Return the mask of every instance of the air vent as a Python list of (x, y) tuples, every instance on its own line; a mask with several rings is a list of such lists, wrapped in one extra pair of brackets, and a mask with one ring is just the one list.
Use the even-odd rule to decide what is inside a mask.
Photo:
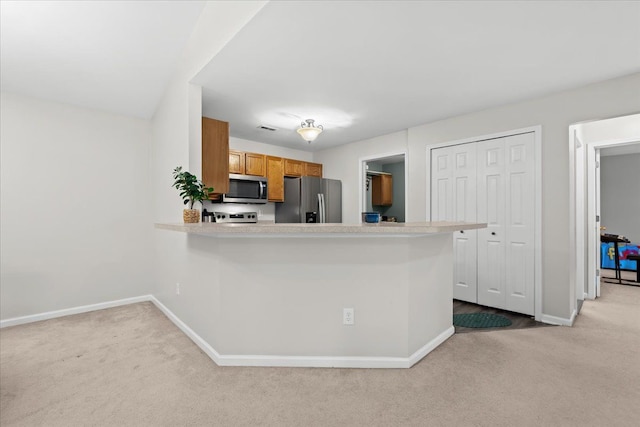
[(269, 131), (276, 131), (277, 129), (275, 128), (263, 125), (258, 126), (258, 129)]

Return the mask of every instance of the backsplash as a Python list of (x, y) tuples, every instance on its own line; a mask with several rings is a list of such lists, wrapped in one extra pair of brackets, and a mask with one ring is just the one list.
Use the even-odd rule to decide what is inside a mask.
[(227, 213), (250, 212), (258, 212), (258, 221), (268, 221), (275, 222), (275, 203), (271, 202), (264, 204), (225, 203), (214, 203), (206, 200), (203, 204), (203, 208), (210, 212), (223, 212)]

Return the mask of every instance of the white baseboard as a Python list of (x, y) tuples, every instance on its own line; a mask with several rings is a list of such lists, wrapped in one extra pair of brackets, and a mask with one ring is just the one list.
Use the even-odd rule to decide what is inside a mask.
[(221, 365), (220, 361), (221, 355), (203, 339), (182, 321), (170, 310), (158, 300), (154, 296), (150, 296), (150, 301), (159, 309), (184, 333), (206, 354), (217, 364)]
[(454, 334), (455, 328), (451, 326), (408, 357), (374, 357), (342, 356), (293, 356), (271, 355), (221, 355), (202, 338), (152, 295), (145, 295), (137, 297), (49, 312), (33, 315), (8, 319), (0, 321), (0, 328), (23, 324), (114, 307), (141, 302), (150, 301), (159, 309), (208, 356), (217, 364), (221, 366), (283, 367), (353, 368), (409, 368), (415, 364)]
[(448, 328), (409, 357), (410, 364), (407, 368), (412, 366), (419, 361), (449, 338), (455, 334), (455, 328), (452, 324), (452, 326)]
[(145, 295), (143, 296), (135, 297), (107, 302), (88, 305), (53, 311), (37, 314), (7, 319), (0, 321), (0, 328), (2, 328), (45, 320), (71, 315), (104, 309), (146, 301), (151, 301), (153, 297), (150, 295)]
[(544, 323), (555, 325), (566, 326), (572, 326), (575, 320), (577, 314), (577, 310), (573, 309), (572, 313), (570, 318), (564, 318), (543, 314), (540, 321)]
[(183, 322), (165, 306), (152, 296), (151, 301), (206, 354), (219, 366), (281, 367), (305, 367), (328, 368), (410, 368), (447, 339), (455, 333), (453, 325), (408, 357), (379, 357), (323, 356), (294, 356), (272, 355), (221, 355), (203, 339)]

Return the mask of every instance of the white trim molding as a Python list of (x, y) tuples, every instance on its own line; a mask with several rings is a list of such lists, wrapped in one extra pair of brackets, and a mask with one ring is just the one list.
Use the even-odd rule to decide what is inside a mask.
[[(366, 180), (366, 171), (363, 166), (365, 162), (373, 161), (402, 155), (404, 158), (404, 182), (405, 192), (404, 196), (405, 204), (404, 208), (405, 214), (405, 222), (409, 222), (409, 212), (408, 208), (409, 192), (409, 179), (408, 156), (407, 149), (397, 151), (377, 154), (359, 158), (359, 192), (358, 190), (359, 200), (360, 212), (364, 212), (366, 208), (364, 199), (365, 197), (364, 189)], [(362, 222), (361, 218), (356, 222)]]
[(377, 357), (313, 356), (249, 355), (222, 355), (180, 319), (169, 309), (152, 295), (143, 296), (84, 306), (3, 320), (0, 324), (2, 328), (44, 320), (136, 303), (150, 301), (161, 311), (208, 356), (219, 366), (285, 367), (313, 367), (336, 368), (410, 368), (454, 334), (456, 330), (451, 326), (408, 357)]
[(66, 316), (94, 311), (141, 302), (150, 301), (154, 299), (152, 295), (145, 295), (143, 296), (135, 297), (112, 301), (76, 307), (37, 314), (6, 319), (0, 321), (0, 329), (2, 328), (24, 324)]
[(226, 366), (278, 367), (304, 367), (327, 368), (380, 368), (387, 369), (410, 368), (454, 334), (455, 330), (453, 325), (408, 357), (371, 357), (323, 356), (286, 356), (276, 355), (272, 356), (254, 355), (222, 355), (220, 361), (216, 361), (217, 365)]
[(547, 324), (565, 326), (573, 326), (575, 319), (577, 315), (577, 311), (578, 310), (574, 309), (571, 314), (570, 318), (563, 318), (545, 314), (542, 314), (540, 321)]
[(328, 368), (410, 368), (454, 334), (456, 329), (451, 326), (408, 357), (366, 357), (326, 356), (296, 356), (274, 355), (223, 355), (219, 353), (201, 337), (184, 323), (170, 310), (154, 297), (152, 296), (151, 301), (182, 331), (205, 353), (219, 366), (281, 367), (305, 367)]

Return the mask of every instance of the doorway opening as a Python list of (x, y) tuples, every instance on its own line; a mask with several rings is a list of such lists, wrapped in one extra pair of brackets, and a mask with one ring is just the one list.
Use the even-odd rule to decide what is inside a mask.
[[(624, 150), (629, 153), (640, 152), (640, 114), (584, 123), (570, 126), (570, 226), (571, 262), (570, 277), (572, 294), (575, 293), (572, 310), (578, 312), (584, 299), (594, 299), (600, 295), (601, 263), (601, 176), (601, 153), (613, 150)], [(638, 188), (634, 184), (628, 188)]]
[[(394, 222), (406, 222), (408, 171), (406, 165), (406, 152), (398, 152), (394, 153), (388, 153), (360, 159), (360, 212), (375, 212), (380, 214), (381, 221)], [(360, 222), (364, 222), (362, 216)]]

